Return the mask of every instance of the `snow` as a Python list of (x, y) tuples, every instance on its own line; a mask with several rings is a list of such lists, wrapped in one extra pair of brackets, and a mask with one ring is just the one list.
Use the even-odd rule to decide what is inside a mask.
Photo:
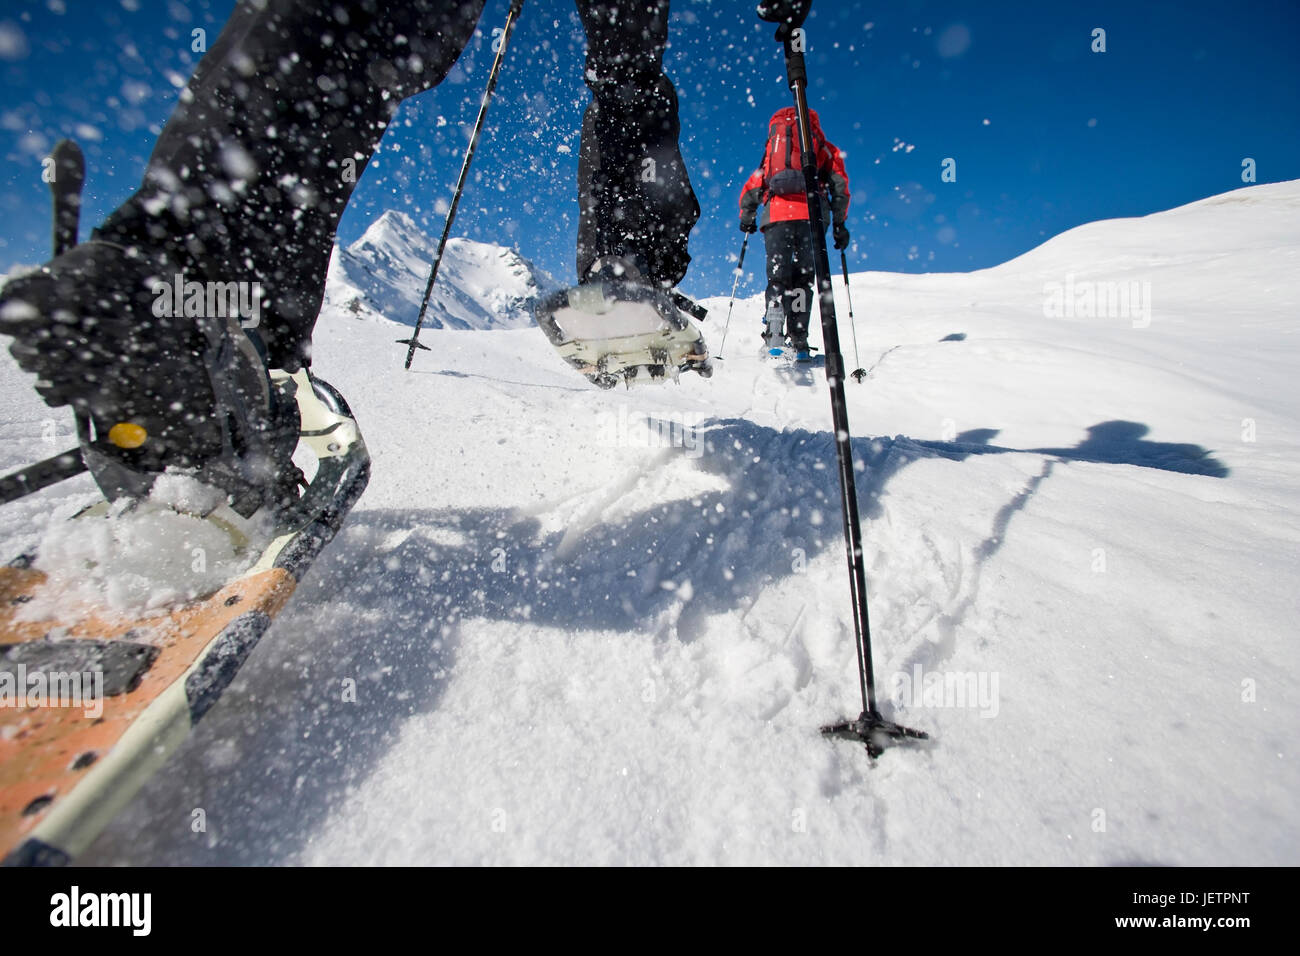
[[(158, 478), (148, 499), (134, 506), (125, 500), (113, 503), (105, 515), (87, 516), (75, 521), (51, 520), (34, 549), (34, 567), (48, 575), (49, 585), (38, 597), (23, 606), (16, 620), (57, 620), (67, 616), (69, 606), (100, 607), (122, 612), (143, 612), (163, 609), (212, 593), (249, 568), (269, 542), (271, 529), (257, 516), (247, 521), (227, 508), (220, 524), (201, 518), (221, 504), (221, 494), (185, 475), (165, 474)], [(57, 513), (56, 519), (71, 517), (79, 507)]]
[[(1256, 186), (1141, 219), (1090, 223), (997, 268), (966, 274), (855, 274), (852, 303), (864, 383), (846, 382), (863, 520), (877, 680), (887, 715), (933, 734), (932, 745), (892, 749), (873, 764), (857, 746), (820, 739), (818, 725), (858, 713), (854, 648), (824, 373), (759, 360), (760, 295), (737, 301), (724, 359), (712, 380), (600, 393), (564, 366), (518, 306), (494, 305), (482, 323), (454, 310), (485, 289), (528, 297), (511, 253), (464, 243), (446, 314), (407, 374), (399, 345), (426, 277), (413, 250), (431, 244), (393, 214), (336, 259), (314, 350), (316, 371), (347, 394), (375, 459), (370, 487), (341, 533), (195, 734), (85, 855), (84, 863), (1294, 864), (1300, 856), (1294, 735), (1300, 719), (1294, 627), (1300, 559), (1300, 394), (1294, 384), (1300, 292), (1300, 182)], [(6, 355), (0, 377), (7, 469), (69, 445), (70, 421), (42, 406)], [(0, 533), (10, 554), (25, 548), (50, 509), (93, 497), (84, 477), (0, 511)], [(363, 322), (334, 294), (368, 263), (382, 279)], [(1108, 301), (1106, 283), (1135, 283), (1150, 313), (1089, 315)], [(727, 301), (716, 298), (704, 334), (718, 342)], [(1069, 287), (1074, 310), (1048, 318), (1050, 298)], [(459, 331), (450, 316), (492, 331)]]

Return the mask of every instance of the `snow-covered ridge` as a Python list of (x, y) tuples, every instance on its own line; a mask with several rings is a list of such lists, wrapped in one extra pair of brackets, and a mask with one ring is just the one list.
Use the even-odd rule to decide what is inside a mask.
[[(384, 212), (357, 241), (346, 247), (335, 246), (327, 275), (325, 305), (360, 320), (382, 317), (408, 325), (415, 324), (438, 241), (423, 233), (407, 214), (391, 210)], [(461, 238), (449, 238), (424, 326), (430, 328), (495, 330), (529, 326), (534, 301), (559, 286), (549, 275), (511, 249)]]
[(1294, 252), (1295, 223), (1300, 216), (1300, 180), (1247, 186), (1145, 216), (1093, 221), (1067, 230), (1022, 255), (983, 272), (1004, 276), (1083, 270), (1094, 274), (1141, 271), (1200, 262), (1209, 263), (1228, 257)]

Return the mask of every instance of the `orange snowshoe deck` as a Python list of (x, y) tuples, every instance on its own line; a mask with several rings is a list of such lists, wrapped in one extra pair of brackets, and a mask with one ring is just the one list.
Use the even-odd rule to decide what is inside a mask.
[[(47, 641), (53, 621), (13, 622), (18, 609), (38, 591), (46, 579), (40, 571), (0, 567), (0, 630), (7, 650), (21, 644), (54, 646), (76, 641), (115, 641), (157, 649), (152, 661), (127, 678), (128, 688), (93, 701), (0, 708), (0, 856), (7, 856), (28, 837), (36, 837), (25, 858), (6, 862), (61, 862), (38, 857), (53, 850), (71, 855), (81, 850), (186, 734), (232, 676), (259, 635), (292, 594), (296, 581), (288, 571), (275, 567), (228, 585), (206, 599), (149, 619), (97, 614), (70, 625), (54, 645)], [(77, 787), (86, 781), (86, 798), (77, 799)]]
[[(0, 855), (5, 865), (59, 865), (79, 854), (186, 737), (190, 729), (216, 701), (325, 545), (331, 540), (367, 483), (370, 458), (349, 410), (339, 393), (304, 370), (292, 375), (302, 420), (299, 448), (312, 451), (318, 468), (291, 517), (283, 517), (274, 537), (250, 569), (207, 596), (167, 610), (137, 613), (70, 609), (67, 619), (27, 620), (21, 610), (47, 586), (46, 575), (22, 559), (0, 570)], [(32, 687), (55, 689), (50, 678), (58, 679), (58, 701)], [(82, 686), (81, 676), (91, 674), (96, 694)]]

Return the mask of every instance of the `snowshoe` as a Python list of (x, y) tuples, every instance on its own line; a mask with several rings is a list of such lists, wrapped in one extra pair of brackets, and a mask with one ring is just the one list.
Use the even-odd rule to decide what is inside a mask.
[(760, 359), (771, 364), (779, 364), (791, 358), (793, 354), (790, 350), (788, 345), (783, 337), (771, 337), (765, 334), (759, 354)]
[[(227, 578), (222, 568), (200, 581), (206, 591), (164, 608), (116, 607), (102, 591), (98, 604), (65, 600), (57, 575), (44, 572), (41, 553), (25, 555), (0, 570), (0, 685), (19, 695), (18, 706), (0, 708), (0, 853), (6, 865), (64, 865), (85, 848), (211, 708), (365, 489), (370, 460), (356, 423), (340, 393), (304, 369), (298, 373), (271, 372), (272, 386), (297, 404), (299, 459), (314, 458), (314, 473), (299, 495), (244, 517), (218, 492), (194, 513), (165, 512), (163, 517), (185, 522), (184, 536), (155, 542), (146, 532), (136, 544), (159, 552), (166, 573), (181, 580), (194, 569), (190, 541), (200, 533), (230, 549), (236, 560)], [(124, 499), (114, 507), (103, 501), (70, 519), (73, 541), (94, 538), (96, 523), (144, 515), (158, 504)], [(56, 680), (77, 692), (69, 700), (52, 697)], [(29, 696), (33, 682), (47, 689), (39, 701)]]
[(642, 283), (635, 269), (618, 274), (612, 270), (598, 270), (583, 284), (554, 294), (537, 305), (534, 318), (561, 357), (600, 388), (678, 380), (680, 372), (691, 371), (710, 378), (713, 368), (701, 332), (691, 317), (702, 319), (707, 311), (683, 296)]
[(786, 353), (786, 343), (783, 334), (773, 334), (765, 324), (761, 340), (762, 344), (759, 353), (760, 360), (775, 361), (784, 358)]

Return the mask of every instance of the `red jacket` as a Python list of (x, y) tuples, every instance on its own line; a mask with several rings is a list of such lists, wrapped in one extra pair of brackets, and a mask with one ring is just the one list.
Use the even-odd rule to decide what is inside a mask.
[[(823, 135), (817, 113), (809, 110), (816, 156), (820, 195), (829, 195), (830, 210), (834, 224), (844, 223), (850, 200), (849, 185), (842, 153)], [(741, 221), (754, 218), (759, 207), (764, 206), (759, 228), (765, 229), (770, 223), (795, 220), (808, 220), (809, 216), (806, 195), (769, 195), (764, 168), (760, 166), (745, 183), (740, 198)], [(792, 106), (777, 111), (769, 122), (769, 128), (776, 123), (797, 125), (796, 111)]]

